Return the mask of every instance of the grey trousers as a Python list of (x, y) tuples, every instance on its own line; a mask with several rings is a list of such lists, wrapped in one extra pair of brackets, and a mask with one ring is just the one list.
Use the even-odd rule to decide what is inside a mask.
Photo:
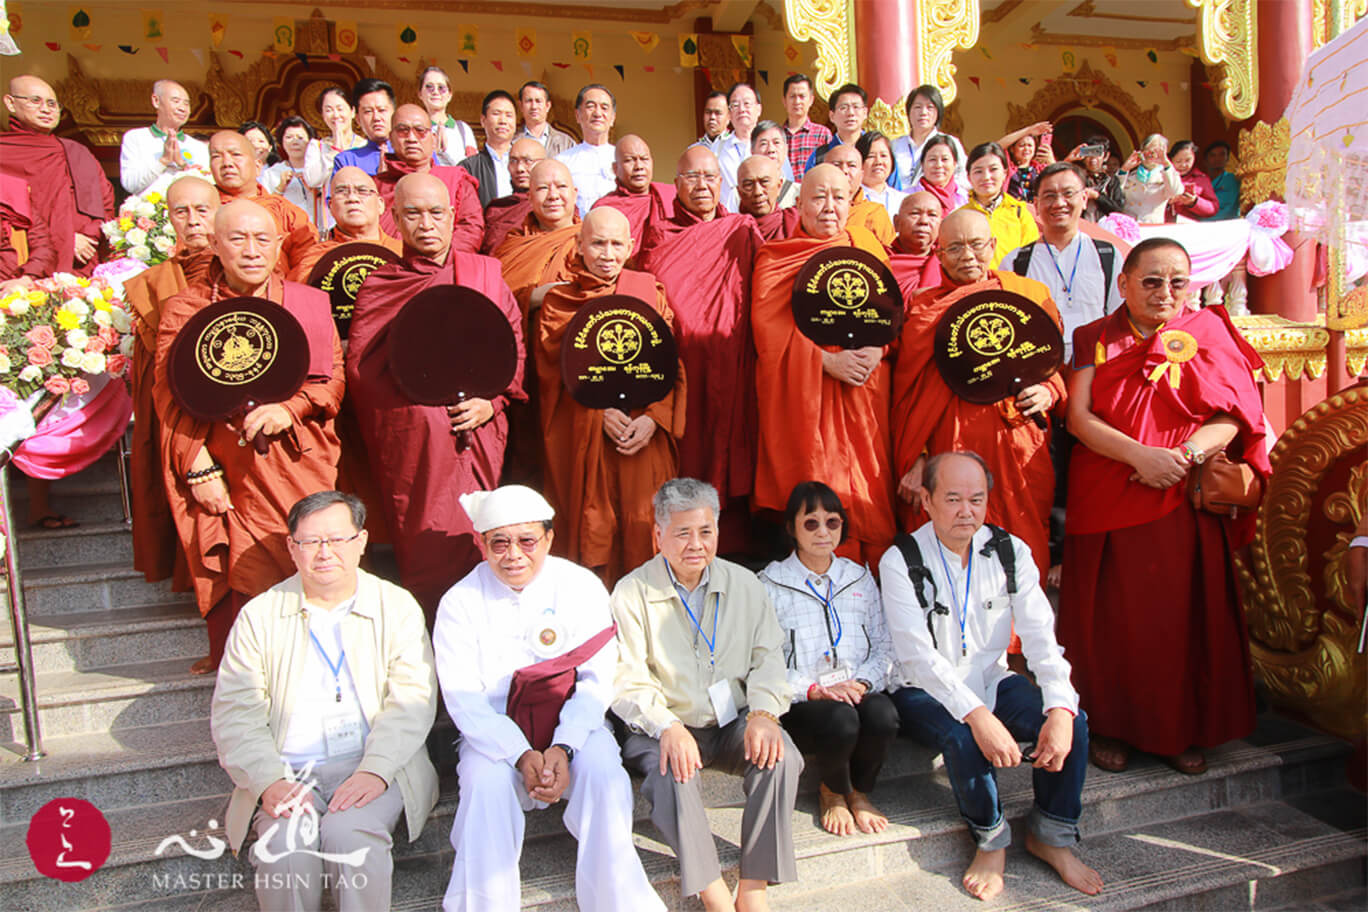
[[(404, 808), (403, 797), (396, 783), (366, 805), (334, 813), (327, 812), (327, 804), (338, 786), (355, 771), (359, 758), (315, 765), (312, 776), (318, 783), (309, 795), (318, 814), (317, 827), (297, 825), (291, 839), (291, 817), (274, 818), (259, 807), (253, 820), (257, 841), (251, 852), (258, 905), (262, 912), (313, 912), (321, 908), (323, 889), (331, 889), (338, 912), (372, 912), (389, 908), (393, 870), (392, 857), (392, 833)], [(354, 859), (326, 860), (321, 855), (340, 856), (356, 854)], [(301, 824), (311, 818), (305, 814), (297, 816)], [(260, 852), (269, 853), (269, 861)]]
[[(775, 883), (796, 880), (796, 864), (791, 822), (804, 759), (792, 741), (784, 732), (784, 758), (768, 771), (747, 762), (744, 757), (745, 716), (721, 728), (688, 728), (698, 745), (701, 760), (705, 767), (714, 766), (742, 777), (746, 801), (742, 821), (740, 877)], [(669, 770), (661, 775), (659, 740), (643, 734), (631, 733), (622, 750), (626, 767), (646, 777), (641, 790), (651, 805), (651, 819), (680, 859), (681, 890), (684, 895), (695, 895), (721, 876), (719, 861), (706, 815), (698, 775), (680, 785)]]

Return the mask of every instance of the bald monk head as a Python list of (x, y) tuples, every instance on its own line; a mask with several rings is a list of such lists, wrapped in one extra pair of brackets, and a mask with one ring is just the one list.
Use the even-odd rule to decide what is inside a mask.
[(395, 111), (390, 141), (398, 158), (418, 171), (425, 172), (430, 169), (436, 141), (431, 119), (421, 107), (411, 104), (404, 104)]
[(959, 209), (946, 216), (940, 225), (937, 254), (944, 276), (958, 286), (979, 281), (987, 277), (995, 248), (995, 242), (988, 219), (983, 213), (970, 209)]
[(838, 144), (827, 151), (823, 158), (824, 163), (832, 165), (840, 170), (846, 175), (852, 197), (859, 190), (863, 177), (863, 159), (855, 145), (851, 144)]
[(373, 178), (359, 167), (348, 166), (338, 170), (333, 176), (329, 188), (329, 209), (335, 221), (347, 236), (379, 239), (379, 223), (384, 203), (378, 192)]
[(215, 214), (220, 207), (220, 197), (216, 188), (206, 180), (192, 175), (188, 175), (177, 179), (169, 185), (166, 194), (168, 216), (182, 250), (193, 253), (201, 252), (209, 248), (213, 242)]
[(744, 160), (738, 167), (737, 178), (740, 211), (758, 218), (772, 213), (776, 208), (783, 183), (782, 173), (779, 166), (769, 156), (755, 155)]
[(225, 279), (229, 287), (238, 295), (258, 295), (263, 293), (279, 256), (280, 238), (274, 218), (268, 210), (249, 200), (235, 200), (221, 206), (214, 217), (213, 247), (223, 268)]
[(177, 133), (189, 118), (191, 111), (190, 97), (186, 89), (180, 84), (172, 80), (162, 79), (154, 83), (151, 101), (156, 114), (156, 123), (159, 128), (168, 133)]
[(720, 200), (721, 176), (720, 168), (716, 155), (705, 146), (697, 145), (688, 148), (678, 161), (675, 184), (678, 200), (685, 209), (707, 222), (714, 217)]
[(632, 251), (633, 245), (630, 223), (621, 211), (612, 207), (604, 206), (592, 210), (583, 219), (578, 239), (579, 252), (589, 272), (600, 279), (611, 281), (617, 279)]
[(209, 140), (210, 169), (219, 190), (228, 195), (249, 198), (257, 195), (259, 191), (257, 181), (260, 168), (254, 147), (246, 137), (234, 131), (225, 130), (215, 133)]
[(653, 158), (649, 147), (643, 139), (633, 134), (628, 134), (617, 141), (615, 152), (615, 172), (618, 182), (628, 191), (635, 194), (646, 194), (653, 179)]
[(393, 214), (405, 245), (440, 263), (444, 263), (451, 244), (455, 214), (446, 185), (437, 177), (422, 173), (406, 175), (397, 182), (393, 204)]
[(45, 81), (38, 77), (30, 75), (19, 75), (10, 80), (7, 93), (2, 100), (11, 117), (32, 131), (49, 134), (59, 122), (61, 112), (53, 88)]
[(529, 189), (532, 170), (536, 164), (546, 159), (546, 150), (540, 141), (529, 137), (523, 137), (512, 144), (509, 155), (508, 168), (511, 185), (515, 192), (524, 192)]
[(811, 237), (824, 239), (833, 237), (845, 229), (849, 214), (852, 195), (848, 180), (843, 172), (833, 165), (821, 164), (810, 169), (803, 175), (798, 204), (802, 229)]
[(532, 169), (529, 190), (529, 199), (535, 217), (542, 230), (549, 231), (573, 224), (577, 192), (568, 169), (564, 164), (553, 159), (548, 159), (539, 163)]
[(942, 206), (934, 195), (926, 191), (917, 191), (904, 197), (894, 222), (901, 248), (908, 253), (923, 255), (930, 253), (936, 241), (942, 218)]

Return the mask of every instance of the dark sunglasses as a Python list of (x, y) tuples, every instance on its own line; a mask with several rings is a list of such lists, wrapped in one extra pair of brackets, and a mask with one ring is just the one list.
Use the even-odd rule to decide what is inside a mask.
[[(844, 521), (840, 516), (829, 516), (825, 522), (826, 528), (830, 531), (834, 532), (841, 529)], [(821, 525), (821, 523), (816, 517), (810, 517), (803, 521), (803, 528), (809, 532), (817, 532)]]

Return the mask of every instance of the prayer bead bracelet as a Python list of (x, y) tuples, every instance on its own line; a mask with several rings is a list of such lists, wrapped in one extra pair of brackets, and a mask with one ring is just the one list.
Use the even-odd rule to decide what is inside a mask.
[(208, 474), (199, 475), (193, 479), (187, 479), (187, 483), (191, 486), (200, 485), (215, 480), (221, 479), (224, 474), (222, 468), (211, 469)]
[(204, 469), (188, 472), (186, 475), (186, 480), (192, 483), (199, 479), (204, 478), (216, 472), (222, 473), (223, 469), (221, 465), (215, 463)]
[(758, 716), (766, 718), (776, 723), (776, 725), (779, 721), (776, 715), (770, 712), (763, 710), (751, 710), (746, 717), (748, 722)]

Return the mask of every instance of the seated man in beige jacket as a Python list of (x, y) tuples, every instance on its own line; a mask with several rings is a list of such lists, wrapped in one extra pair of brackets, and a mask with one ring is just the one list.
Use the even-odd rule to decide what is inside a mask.
[[(226, 817), (227, 837), (235, 853), (241, 847), (255, 810), (254, 883), (262, 910), (317, 910), (325, 887), (341, 912), (369, 912), (390, 907), (392, 832), (403, 812), (410, 840), (417, 838), (438, 797), (437, 776), (424, 745), (436, 713), (437, 689), (432, 650), (420, 607), (407, 591), (358, 569), (366, 543), (365, 509), (359, 498), (325, 490), (301, 499), (288, 513), (289, 551), (299, 572), (247, 603), (231, 629), (212, 702), (211, 727), (220, 762), (236, 785)], [(314, 827), (289, 818), (313, 816)]]

